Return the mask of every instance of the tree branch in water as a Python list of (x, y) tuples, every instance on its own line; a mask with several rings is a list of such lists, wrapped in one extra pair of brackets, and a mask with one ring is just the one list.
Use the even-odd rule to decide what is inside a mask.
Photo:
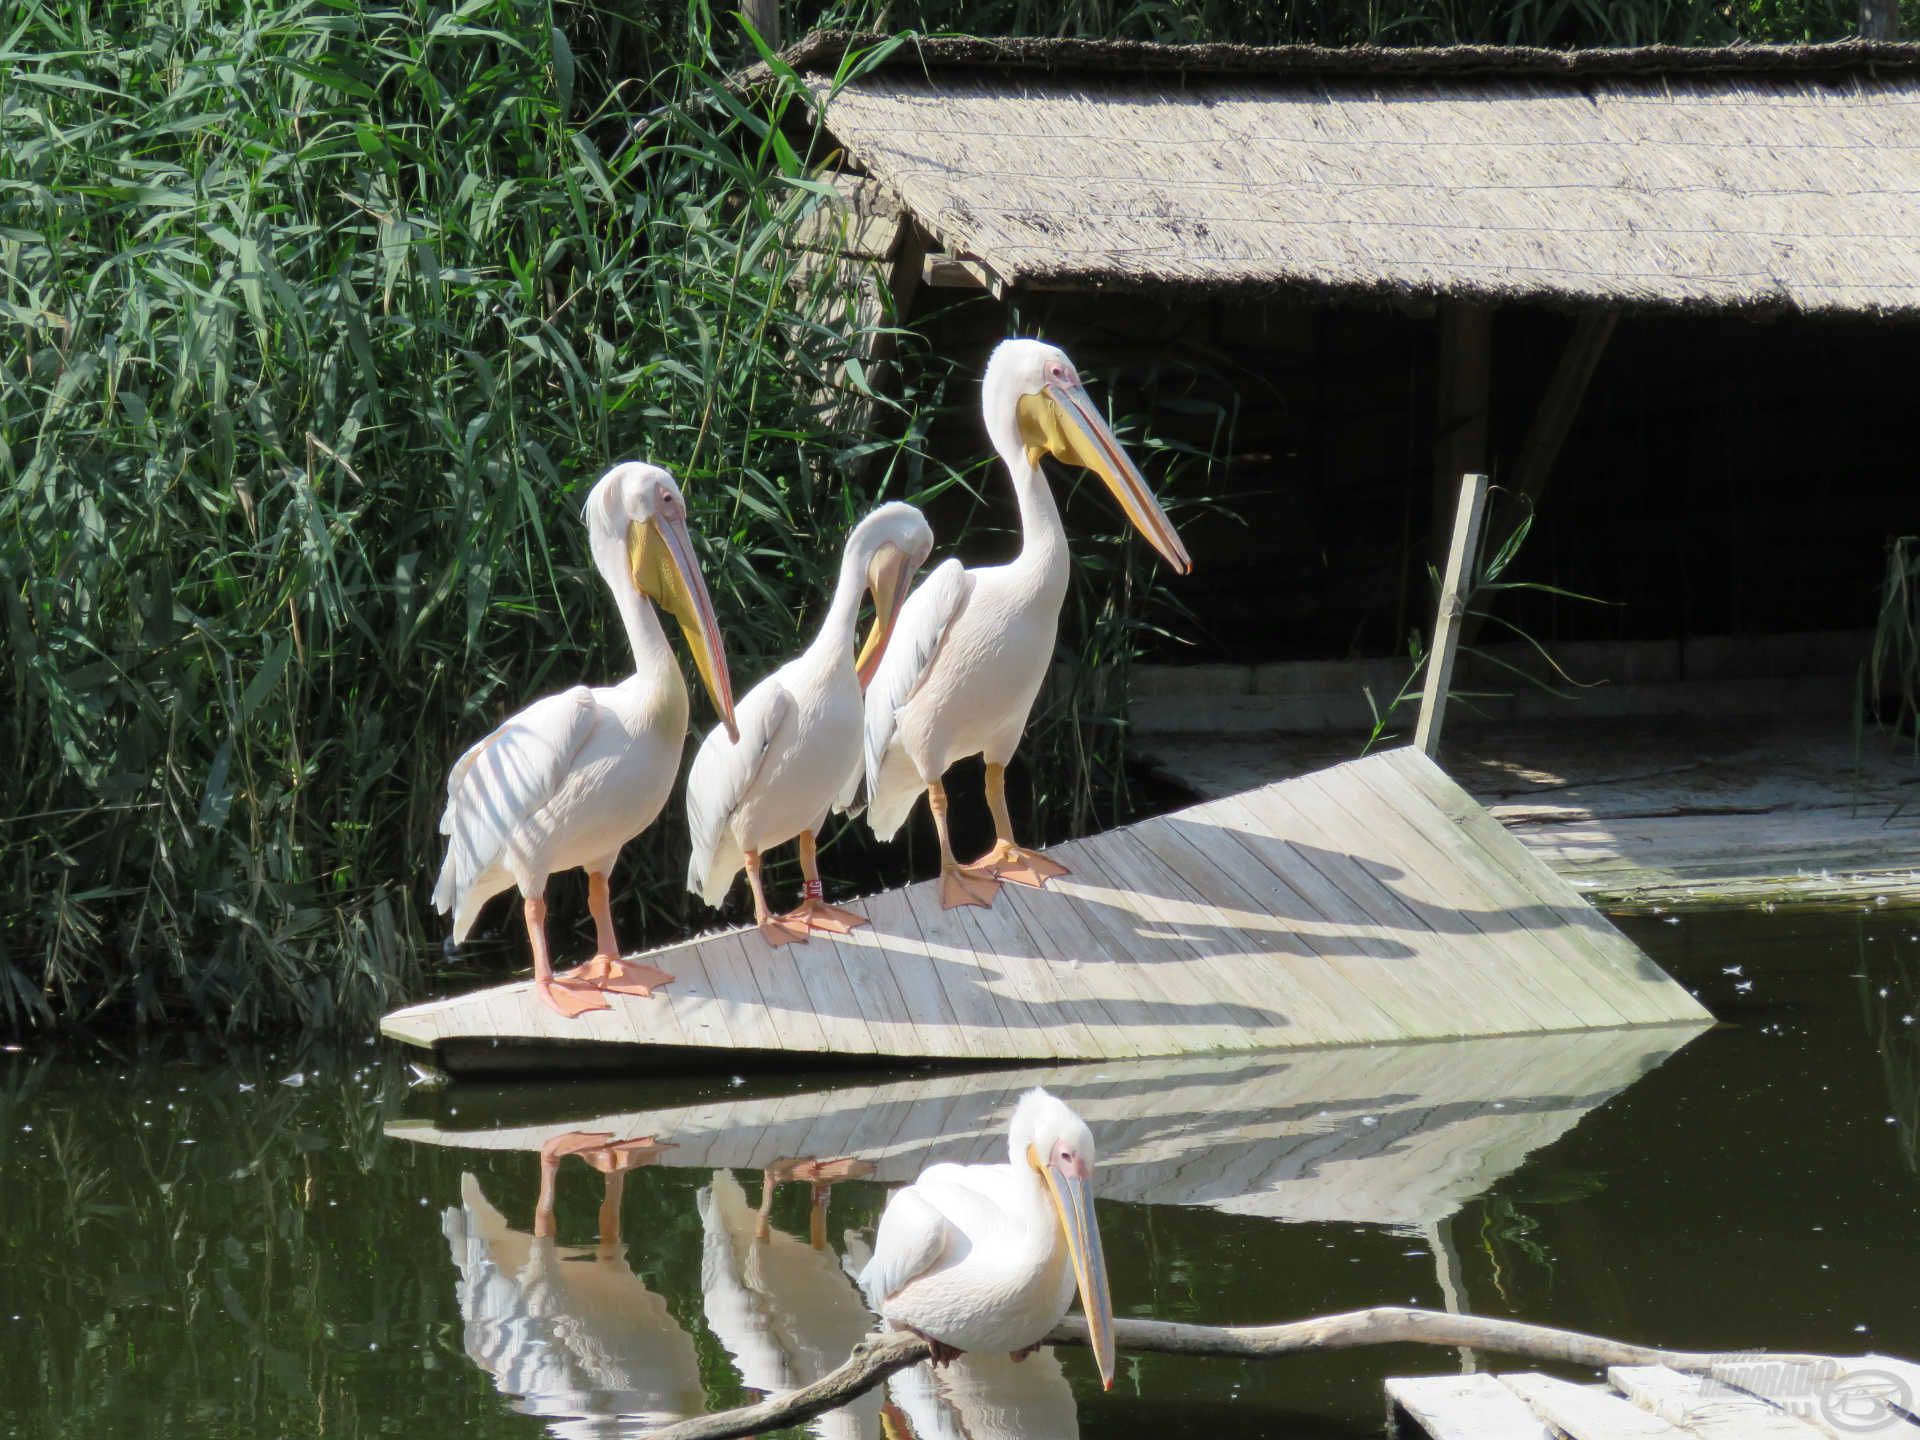
[[(1137, 1319), (1117, 1319), (1113, 1325), (1117, 1349), (1221, 1357), (1257, 1358), (1384, 1344), (1411, 1343), (1483, 1349), (1526, 1358), (1600, 1368), (1612, 1365), (1663, 1365), (1678, 1371), (1703, 1371), (1729, 1358), (1724, 1353), (1673, 1351), (1521, 1322), (1400, 1307), (1375, 1308), (1269, 1326), (1221, 1327)], [(653, 1432), (648, 1440), (729, 1440), (799, 1423), (850, 1401), (895, 1373), (930, 1357), (927, 1341), (908, 1332), (878, 1332), (863, 1339), (841, 1366), (807, 1386), (737, 1409), (691, 1418)], [(1066, 1319), (1048, 1335), (1045, 1344), (1088, 1345), (1086, 1322), (1076, 1316)], [(1811, 1363), (1813, 1356), (1741, 1354), (1740, 1360)]]

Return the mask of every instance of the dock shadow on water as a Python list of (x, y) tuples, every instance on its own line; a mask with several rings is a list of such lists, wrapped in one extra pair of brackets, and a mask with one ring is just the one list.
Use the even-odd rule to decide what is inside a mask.
[[(1007, 1110), (1022, 1089), (1043, 1081), (1089, 1121), (1101, 1147), (1096, 1184), (1117, 1313), (1213, 1323), (1256, 1323), (1385, 1303), (1459, 1308), (1672, 1345), (1920, 1353), (1915, 1094), (1920, 1094), (1920, 917), (1883, 913), (1635, 921), (1636, 937), (1731, 1022), (1711, 1032), (1666, 1028), (985, 1072), (430, 1088), (376, 1048), (222, 1059), (4, 1056), (0, 1140), (8, 1181), (0, 1207), (0, 1424), (8, 1433), (626, 1435), (805, 1384), (833, 1367), (873, 1322), (853, 1283), (889, 1189), (933, 1162), (1003, 1159)], [(1384, 1376), (1458, 1368), (1453, 1351), (1350, 1351), (1262, 1364), (1123, 1353), (1115, 1391), (1103, 1394), (1083, 1350), (915, 1369), (807, 1427), (825, 1439), (1377, 1434)]]

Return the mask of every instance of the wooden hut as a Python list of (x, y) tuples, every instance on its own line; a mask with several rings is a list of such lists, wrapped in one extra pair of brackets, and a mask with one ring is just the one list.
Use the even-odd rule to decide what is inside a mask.
[[(1215, 455), (1176, 466), (1169, 489), (1222, 502), (1183, 519), (1199, 567), (1181, 589), (1192, 648), (1157, 658), (1218, 663), (1145, 688), (1143, 729), (1203, 706), (1258, 726), (1351, 722), (1366, 709), (1353, 673), (1318, 682), (1297, 666), (1404, 654), (1406, 633), (1431, 613), (1426, 575), (1463, 470), (1493, 474), (1497, 530), (1535, 510), (1523, 571), (1608, 604), (1508, 595), (1504, 615), (1568, 651), (1583, 678), (1720, 681), (1719, 700), (1819, 704), (1844, 717), (1887, 538), (1913, 528), (1910, 399), (1920, 256), (1920, 46), (1887, 44), (1556, 52), (1503, 48), (1321, 50), (1038, 40), (917, 39), (871, 63), (872, 37), (817, 32), (785, 53), (816, 97), (860, 253), (886, 258), (896, 311), (940, 352), (979, 357), (1012, 326), (1057, 336), (1152, 435)], [(1344, 695), (1330, 717), (1301, 697), (1322, 682)], [(1261, 665), (1293, 664), (1262, 696)]]

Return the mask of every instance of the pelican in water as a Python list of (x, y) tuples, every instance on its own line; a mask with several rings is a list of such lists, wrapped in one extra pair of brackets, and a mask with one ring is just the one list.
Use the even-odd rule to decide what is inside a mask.
[[(449, 776), (447, 805), (439, 826), (449, 846), (434, 894), (436, 908), (453, 916), (453, 941), (464, 940), (488, 899), (516, 886), (522, 896), (538, 994), (568, 1017), (610, 1007), (601, 990), (645, 996), (674, 977), (652, 966), (623, 961), (611, 917), (608, 878), (624, 845), (656, 819), (676, 779), (687, 728), (689, 699), (682, 673), (656, 614), (656, 605), (675, 615), (727, 732), (735, 733), (734, 704), (720, 633), (687, 529), (685, 500), (669, 473), (653, 465), (631, 462), (615, 466), (595, 484), (584, 505), (592, 556), (619, 609), (634, 657), (634, 675), (611, 687), (578, 686), (532, 703), (462, 755)], [(589, 871), (589, 906), (597, 929), (597, 952), (587, 964), (555, 978), (545, 937), (545, 884), (551, 872), (575, 867)]]
[(1009, 1163), (1002, 1165), (935, 1164), (889, 1199), (859, 1283), (871, 1307), (890, 1323), (928, 1339), (936, 1364), (976, 1350), (1022, 1357), (1036, 1348), (1065, 1314), (1078, 1288), (1103, 1383), (1110, 1390), (1114, 1371), (1112, 1312), (1091, 1188), (1096, 1155), (1088, 1126), (1068, 1106), (1042, 1089), (1026, 1092), (1014, 1110), (1009, 1129)]
[[(643, 1417), (649, 1428), (705, 1412), (705, 1394), (694, 1344), (663, 1299), (634, 1274), (619, 1235), (619, 1213), (624, 1172), (656, 1161), (661, 1145), (650, 1137), (616, 1142), (610, 1134), (571, 1133), (551, 1139), (542, 1147), (540, 1187), (532, 1232), (513, 1229), (470, 1174), (462, 1175), (460, 1204), (443, 1214), (443, 1227), (459, 1277), (458, 1297), (467, 1353), (524, 1412), (546, 1419), (557, 1436), (605, 1434), (605, 1421), (613, 1416)], [(560, 1246), (556, 1240), (555, 1183), (560, 1162), (571, 1153), (606, 1175), (595, 1246)]]
[[(1019, 556), (1004, 565), (966, 569), (952, 558), (934, 569), (906, 603), (892, 644), (866, 693), (865, 756), (869, 824), (882, 840), (895, 836), (924, 788), (940, 840), (942, 905), (990, 905), (1002, 880), (1037, 886), (1066, 872), (1063, 866), (1015, 842), (1004, 796), (1004, 770), (1020, 739), (1053, 655), (1070, 568), (1064, 527), (1040, 462), (1045, 455), (1095, 471), (1131, 521), (1181, 575), (1192, 563), (1174, 528), (1100, 416), (1064, 351), (1033, 340), (1012, 338), (996, 347), (983, 380), (982, 403), (987, 431), (1013, 482), (1023, 535)], [(984, 756), (987, 797), (998, 839), (976, 863), (960, 866), (951, 849), (943, 774), (955, 761), (976, 754)]]
[[(687, 886), (713, 906), (720, 904), (744, 864), (751, 887), (757, 926), (771, 945), (805, 941), (813, 930), (842, 934), (865, 920), (824, 902), (816, 857), (816, 833), (837, 801), (850, 804), (861, 774), (863, 690), (881, 663), (914, 575), (932, 548), (933, 534), (919, 510), (897, 501), (881, 506), (855, 527), (846, 544), (833, 600), (810, 647), (752, 688), (738, 704), (739, 744), (731, 743), (717, 726), (700, 747), (687, 780), (686, 797), (692, 844)], [(761, 867), (764, 851), (798, 836), (805, 895), (795, 910), (773, 917), (765, 897)], [(862, 597), (871, 589), (876, 615), (864, 650), (855, 658), (856, 629)]]

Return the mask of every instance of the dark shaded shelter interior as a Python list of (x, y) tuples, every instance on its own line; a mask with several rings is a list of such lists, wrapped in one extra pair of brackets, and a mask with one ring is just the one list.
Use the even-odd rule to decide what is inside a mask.
[[(1435, 510), (1436, 391), (1441, 321), (1435, 309), (1228, 296), (1197, 301), (1117, 293), (1038, 293), (996, 300), (982, 291), (920, 290), (908, 320), (933, 350), (979, 368), (1005, 333), (1037, 333), (1066, 347), (1117, 419), (1146, 475), (1171, 505), (1197, 568), (1170, 585), (1192, 613), (1176, 626), (1191, 645), (1149, 640), (1147, 659), (1169, 662), (1323, 659), (1404, 653), (1409, 628), (1430, 628), (1434, 592), (1425, 570), (1452, 516)], [(1542, 641), (1670, 640), (1871, 627), (1889, 539), (1916, 529), (1912, 425), (1914, 328), (1905, 322), (1633, 311), (1621, 315), (1574, 418), (1512, 575), (1607, 601), (1594, 605), (1538, 593), (1503, 593), (1497, 611)], [(1575, 323), (1568, 312), (1506, 305), (1492, 314), (1487, 466), (1496, 486), (1511, 469)], [(1075, 537), (1117, 529), (1117, 512), (1095, 483), (1074, 487), (1067, 520)], [(935, 444), (950, 454), (988, 453), (971, 396), (961, 395)], [(933, 518), (939, 533), (957, 533), (973, 502), (955, 494)], [(983, 481), (992, 518), (1013, 524), (1012, 497), (994, 475)], [(1196, 452), (1177, 460), (1139, 443), (1143, 434)]]

